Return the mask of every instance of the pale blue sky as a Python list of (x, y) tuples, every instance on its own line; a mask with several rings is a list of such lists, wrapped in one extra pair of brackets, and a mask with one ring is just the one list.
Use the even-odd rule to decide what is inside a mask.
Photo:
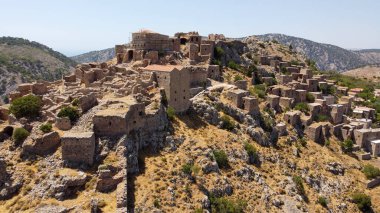
[(112, 47), (116, 44), (127, 42), (131, 32), (144, 28), (170, 35), (180, 31), (197, 31), (204, 36), (210, 33), (222, 33), (229, 37), (241, 37), (254, 34), (279, 33), (306, 38), (314, 41), (333, 44), (346, 48), (380, 48), (380, 0), (265, 0), (193, 0), (189, 1), (173, 0), (108, 0), (63, 0), (59, 1), (51, 0), (0, 0), (0, 36), (12, 36), (21, 37), (39, 42), (49, 46), (58, 51), (70, 56), (93, 50), (97, 50)]

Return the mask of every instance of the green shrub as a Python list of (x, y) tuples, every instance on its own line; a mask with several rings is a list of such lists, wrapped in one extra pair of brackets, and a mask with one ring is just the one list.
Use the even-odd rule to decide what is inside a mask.
[(188, 175), (191, 175), (192, 171), (192, 169), (193, 165), (188, 163), (187, 163), (183, 165), (181, 171), (182, 169), (182, 172)]
[(15, 115), (18, 118), (24, 117), (33, 118), (37, 117), (39, 114), (42, 106), (42, 102), (40, 98), (36, 96), (32, 95), (28, 95), (16, 99), (12, 102), (9, 109), (11, 113)]
[(307, 104), (308, 103), (300, 102), (302, 103), (297, 103), (295, 107), (293, 108), (300, 111), (306, 114), (310, 113), (309, 112), (309, 108)]
[(234, 122), (229, 116), (225, 115), (221, 116), (222, 125), (221, 128), (224, 129), (229, 130), (227, 131), (232, 131), (236, 126)]
[(221, 66), (222, 64), (220, 60), (216, 59), (215, 59), (213, 60), (212, 61), (213, 66), (214, 65), (218, 65)]
[(318, 114), (316, 117), (316, 121), (319, 122), (324, 122), (329, 120), (329, 117), (326, 115), (322, 114)]
[(246, 142), (244, 145), (244, 149), (245, 149), (248, 155), (257, 155), (257, 151), (255, 147), (251, 144)]
[(251, 87), (250, 86), (249, 91), (252, 96), (256, 96), (262, 99), (265, 99), (266, 95), (266, 88), (265, 84), (259, 84), (257, 85), (253, 86), (255, 87)]
[(231, 61), (228, 62), (227, 66), (232, 69), (237, 70), (241, 69), (240, 68), (240, 67), (236, 62), (231, 60)]
[(173, 107), (169, 106), (166, 111), (167, 115), (169, 119), (170, 120), (174, 120), (175, 115), (176, 113), (175, 114), (175, 109)]
[(203, 213), (203, 209), (201, 208), (196, 208), (194, 211), (194, 213)]
[(322, 196), (320, 196), (317, 201), (317, 204), (318, 202), (321, 206), (326, 207), (327, 207), (327, 205), (328, 203), (326, 198)]
[(214, 149), (213, 154), (215, 158), (215, 160), (220, 168), (228, 168), (229, 165), (228, 160), (227, 154), (222, 150), (215, 150)]
[(362, 193), (354, 193), (352, 196), (352, 198), (353, 202), (357, 204), (357, 206), (361, 211), (365, 212), (371, 210), (371, 207), (372, 205), (370, 196), (367, 195)]
[(74, 106), (79, 106), (79, 99), (75, 98), (76, 99), (72, 99), (74, 100), (70, 103)]
[(234, 82), (238, 81), (243, 80), (243, 77), (239, 75), (235, 75), (234, 78)]
[(305, 195), (305, 191), (302, 179), (300, 176), (293, 176), (293, 181), (296, 186), (296, 191), (297, 189), (298, 194), (303, 195)]
[(342, 149), (345, 153), (350, 152), (352, 151), (354, 143), (353, 142), (351, 139), (347, 139), (345, 140), (341, 143), (341, 147)]
[(380, 169), (373, 166), (374, 165), (368, 164), (364, 166), (363, 170), (362, 170), (365, 175), (367, 179), (373, 179), (377, 177), (378, 176), (380, 176)]
[[(290, 64), (291, 62), (291, 65), (299, 66), (300, 65), (300, 61), (296, 60), (291, 60)], [(288, 47), (293, 47), (291, 45)], [(291, 51), (293, 48), (290, 48)]]
[(39, 128), (42, 132), (46, 133), (51, 132), (52, 128), (52, 124), (50, 123), (44, 123), (46, 124), (42, 124)]
[(57, 116), (62, 118), (63, 117), (67, 117), (69, 118), (71, 122), (75, 122), (79, 117), (79, 113), (77, 109), (77, 108), (69, 106), (64, 106), (66, 107), (62, 107), (59, 112)]
[(153, 203), (154, 207), (156, 208), (160, 208), (161, 206), (160, 201), (157, 199), (155, 199)]
[(303, 137), (301, 138), (299, 138), (298, 142), (301, 146), (305, 147), (307, 144), (307, 140)]
[(275, 121), (272, 119), (273, 118), (267, 115), (262, 115), (261, 117), (260, 115), (259, 122), (260, 120), (260, 125), (264, 131), (268, 132), (272, 132), (274, 124), (275, 124)]
[(17, 128), (15, 129), (14, 130), (12, 135), (12, 139), (17, 143), (23, 142), (29, 135), (29, 132), (23, 128)]
[(314, 103), (315, 102), (315, 98), (312, 94), (308, 92), (307, 94), (306, 92), (306, 99), (308, 103)]
[(249, 162), (252, 163), (253, 163), (257, 162), (258, 158), (258, 154), (256, 148), (251, 144), (246, 142), (244, 145), (244, 149), (245, 149), (249, 157)]
[(290, 75), (291, 74), (286, 67), (282, 67), (280, 70), (281, 73), (285, 75)]
[(243, 213), (245, 208), (246, 208), (247, 204), (245, 201), (241, 200), (233, 200), (222, 197), (221, 198), (217, 198), (212, 196), (211, 198), (210, 196), (210, 200), (212, 211), (212, 213)]
[(246, 68), (245, 74), (246, 76), (251, 77), (252, 77), (255, 72), (257, 72), (257, 67), (255, 65), (251, 65), (247, 70)]
[(214, 50), (214, 55), (216, 59), (220, 59), (223, 55), (224, 57), (225, 52), (224, 52), (223, 48), (219, 47), (216, 47)]

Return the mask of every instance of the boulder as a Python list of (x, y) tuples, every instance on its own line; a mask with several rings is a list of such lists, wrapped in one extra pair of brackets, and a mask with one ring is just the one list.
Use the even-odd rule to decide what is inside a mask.
[(55, 123), (55, 125), (58, 129), (66, 131), (66, 130), (70, 130), (72, 127), (70, 119), (67, 117), (61, 117), (63, 118), (57, 117)]

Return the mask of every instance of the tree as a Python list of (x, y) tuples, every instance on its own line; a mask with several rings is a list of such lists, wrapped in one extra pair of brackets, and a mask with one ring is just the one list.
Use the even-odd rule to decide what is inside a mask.
[(70, 106), (66, 106), (62, 108), (61, 109), (58, 114), (57, 116), (60, 117), (67, 117), (69, 118), (71, 122), (75, 122), (79, 117), (79, 113), (77, 109), (74, 107)]
[(33, 118), (38, 117), (42, 106), (42, 102), (40, 98), (34, 95), (29, 95), (25, 96), (15, 99), (12, 103), (9, 109), (11, 113), (15, 115), (18, 118), (24, 117)]

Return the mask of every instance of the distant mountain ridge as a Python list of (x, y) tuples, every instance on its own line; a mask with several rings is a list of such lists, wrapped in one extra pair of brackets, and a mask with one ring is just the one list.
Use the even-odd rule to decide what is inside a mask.
[(17, 84), (42, 79), (40, 80), (54, 81), (62, 78), (62, 75), (69, 73), (76, 66), (77, 62), (54, 50), (44, 45), (37, 42), (27, 40), (22, 38), (6, 37), (0, 37), (0, 96), (7, 93), (15, 88)]
[(305, 39), (286, 35), (282, 34), (267, 34), (263, 35), (256, 35), (261, 40), (275, 40), (285, 45), (291, 45), (293, 49), (305, 55), (306, 57), (316, 61), (318, 68), (322, 70), (330, 70), (345, 71), (368, 65), (376, 64), (380, 64), (380, 50), (376, 49), (360, 50), (354, 50), (356, 51), (349, 50), (333, 45), (320, 43)]
[(115, 49), (113, 48), (110, 48), (101, 50), (95, 51), (93, 51), (75, 56), (71, 57), (71, 59), (79, 63), (99, 62), (104, 62), (112, 59), (115, 55)]

